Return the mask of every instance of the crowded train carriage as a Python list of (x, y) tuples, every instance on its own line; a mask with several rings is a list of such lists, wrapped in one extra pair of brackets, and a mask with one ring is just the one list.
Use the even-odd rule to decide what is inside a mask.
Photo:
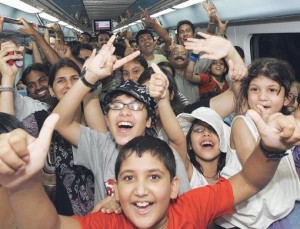
[(103, 1), (81, 0), (0, 0), (0, 219), (0, 228), (192, 228), (289, 229), (300, 228), (300, 147), (300, 64), (299, 25), (300, 1), (216, 0), (134, 0)]

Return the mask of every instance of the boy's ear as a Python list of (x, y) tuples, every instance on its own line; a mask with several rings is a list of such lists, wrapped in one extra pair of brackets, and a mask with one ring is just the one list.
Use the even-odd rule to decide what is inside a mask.
[(150, 116), (147, 120), (146, 125), (147, 128), (150, 128), (152, 123), (152, 120)]
[(171, 184), (171, 193), (170, 198), (172, 199), (176, 199), (178, 195), (179, 191), (179, 186), (180, 186), (179, 182), (179, 178), (175, 176), (172, 181)]
[(172, 101), (174, 97), (175, 93), (174, 95), (174, 91), (172, 91), (170, 95), (170, 101)]
[(106, 124), (108, 128), (109, 130), (110, 128), (110, 126), (109, 123), (110, 125), (109, 120), (107, 116), (107, 115), (104, 116), (106, 123)]

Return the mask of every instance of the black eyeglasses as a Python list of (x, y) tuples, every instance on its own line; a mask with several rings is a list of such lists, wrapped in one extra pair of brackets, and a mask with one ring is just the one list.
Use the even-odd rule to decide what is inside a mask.
[(207, 127), (200, 125), (195, 126), (192, 130), (194, 133), (200, 133), (204, 132), (205, 128), (206, 129), (210, 132), (212, 133), (216, 133), (216, 132), (212, 127), (208, 126)]
[(138, 111), (143, 110), (144, 106), (144, 104), (140, 102), (136, 101), (134, 101), (134, 102), (126, 104), (125, 103), (119, 102), (113, 102), (108, 104), (108, 107), (113, 110), (121, 110), (123, 109), (125, 105), (127, 105), (130, 110), (134, 111)]

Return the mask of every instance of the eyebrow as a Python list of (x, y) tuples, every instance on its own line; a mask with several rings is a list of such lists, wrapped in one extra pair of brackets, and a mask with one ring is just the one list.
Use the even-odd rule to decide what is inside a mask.
[[(144, 172), (150, 173), (157, 172), (161, 174), (164, 174), (164, 172), (157, 168), (153, 169), (147, 170)], [(119, 176), (123, 175), (125, 173), (135, 173), (136, 171), (135, 170), (127, 169), (128, 170), (121, 171), (119, 174)]]

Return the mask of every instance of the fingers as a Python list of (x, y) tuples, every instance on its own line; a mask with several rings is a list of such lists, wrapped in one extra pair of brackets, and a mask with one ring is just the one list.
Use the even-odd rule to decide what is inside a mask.
[(27, 136), (28, 134), (24, 131), (20, 129), (17, 129), (8, 134), (4, 134), (0, 136), (0, 171), (1, 174), (12, 174), (18, 170), (25, 166), (28, 154), (27, 143)]
[(57, 114), (50, 114), (52, 115), (48, 116), (43, 125), (39, 135), (38, 137), (38, 141), (40, 146), (44, 151), (48, 152), (49, 147), (50, 145), (51, 139), (54, 129), (55, 126), (59, 118), (59, 115)]
[(165, 98), (167, 94), (168, 90), (169, 82), (167, 78), (160, 68), (154, 63), (152, 63), (151, 66), (153, 69), (155, 73), (151, 75), (151, 78), (149, 84), (149, 91), (151, 96), (157, 100), (159, 100)]
[(125, 57), (120, 60), (117, 60), (113, 66), (113, 70), (114, 70), (122, 66), (126, 63), (134, 59), (138, 56), (140, 55), (140, 51), (136, 51), (134, 52), (129, 55)]
[(265, 122), (261, 116), (260, 115), (260, 114), (255, 111), (250, 109), (250, 110), (247, 111), (247, 113), (251, 118), (254, 122), (260, 134), (261, 133), (267, 128), (265, 127), (267, 126)]

